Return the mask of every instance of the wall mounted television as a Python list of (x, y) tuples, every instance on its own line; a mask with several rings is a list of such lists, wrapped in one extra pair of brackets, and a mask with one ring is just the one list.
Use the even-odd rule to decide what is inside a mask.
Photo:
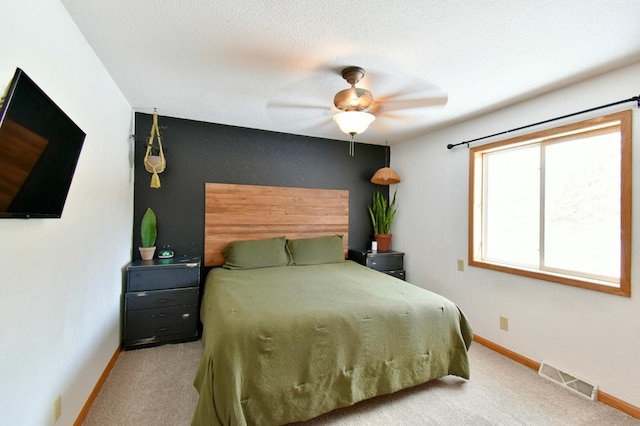
[(0, 218), (60, 218), (63, 210), (85, 137), (85, 133), (49, 98), (23, 70), (17, 68), (5, 97), (0, 108)]

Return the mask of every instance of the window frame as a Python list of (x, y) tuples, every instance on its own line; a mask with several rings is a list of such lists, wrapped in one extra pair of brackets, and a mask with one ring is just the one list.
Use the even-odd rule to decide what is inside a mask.
[[(632, 190), (632, 110), (627, 110), (535, 132), (483, 145), (470, 148), (469, 183), (468, 265), (557, 283), (627, 297), (631, 297), (631, 246), (632, 204), (631, 200)], [(613, 286), (603, 281), (574, 276), (556, 272), (533, 269), (489, 261), (482, 258), (483, 194), (483, 154), (540, 143), (549, 140), (559, 141), (565, 135), (578, 133), (595, 126), (602, 126), (618, 121), (621, 134), (621, 188), (620, 207), (621, 243), (620, 276), (619, 286)]]

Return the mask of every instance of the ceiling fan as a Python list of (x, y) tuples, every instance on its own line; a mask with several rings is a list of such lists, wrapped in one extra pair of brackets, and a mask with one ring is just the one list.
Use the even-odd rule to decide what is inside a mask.
[[(437, 87), (427, 82), (410, 77), (402, 77), (397, 79), (383, 73), (370, 72), (365, 80), (367, 88), (358, 87), (358, 83), (362, 82), (365, 75), (364, 68), (357, 66), (348, 66), (337, 70), (350, 87), (339, 91), (334, 96), (333, 105), (329, 106), (320, 99), (327, 99), (319, 90), (307, 91), (307, 100), (316, 102), (306, 102), (300, 103), (295, 94), (307, 89), (300, 89), (309, 85), (308, 79), (304, 84), (298, 83), (290, 85), (282, 101), (272, 101), (267, 104), (271, 111), (288, 111), (295, 110), (298, 115), (295, 122), (291, 124), (290, 115), (272, 112), (273, 116), (301, 129), (328, 130), (333, 121), (338, 122), (343, 116), (350, 117), (359, 115), (366, 118), (366, 126), (355, 131), (347, 128), (341, 131), (348, 134), (361, 134), (375, 120), (371, 127), (382, 134), (397, 129), (403, 130), (402, 126), (414, 125), (422, 119), (424, 108), (446, 105), (448, 98), (447, 94)], [(382, 96), (374, 96), (371, 90), (373, 85), (387, 88), (387, 93)], [(323, 81), (328, 81), (329, 76), (321, 73)], [(336, 75), (336, 69), (332, 68), (331, 74)], [(323, 111), (322, 115), (316, 112)]]
[(448, 100), (448, 96), (442, 92), (435, 96), (420, 98), (416, 98), (415, 94), (419, 92), (419, 89), (412, 89), (399, 93), (390, 94), (385, 96), (374, 98), (370, 90), (355, 87), (356, 84), (362, 80), (365, 75), (365, 70), (357, 66), (350, 66), (342, 69), (341, 75), (352, 87), (339, 91), (334, 97), (334, 104), (337, 109), (344, 111), (350, 110), (363, 111), (365, 110), (370, 113), (377, 114), (389, 111), (395, 111), (434, 106), (445, 105)]
[(369, 90), (362, 88), (357, 88), (356, 84), (365, 76), (365, 70), (357, 66), (342, 68), (341, 75), (352, 87), (339, 91), (334, 97), (334, 105), (340, 112), (334, 115), (333, 119), (343, 132), (351, 135), (351, 143), (350, 154), (353, 155), (353, 139), (356, 134), (363, 133), (374, 120), (376, 116), (389, 111), (446, 104), (448, 98), (444, 96), (434, 98), (394, 100), (390, 97), (376, 99)]

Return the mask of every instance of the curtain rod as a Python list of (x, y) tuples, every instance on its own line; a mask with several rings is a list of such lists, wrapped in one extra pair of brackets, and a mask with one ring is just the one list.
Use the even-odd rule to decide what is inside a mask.
[(480, 140), (487, 139), (492, 137), (501, 135), (546, 123), (570, 117), (605, 108), (629, 102), (636, 102), (639, 104), (637, 105), (640, 109), (640, 95), (631, 98), (600, 106), (569, 114), (527, 125), (505, 131), (482, 137), (474, 139), (468, 141), (464, 141), (456, 144), (448, 144), (446, 149), (451, 149), (457, 146), (465, 144), (469, 147), (469, 143), (475, 142)]

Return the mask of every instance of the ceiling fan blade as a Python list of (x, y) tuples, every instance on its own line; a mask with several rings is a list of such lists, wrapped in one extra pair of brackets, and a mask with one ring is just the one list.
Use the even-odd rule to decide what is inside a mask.
[(277, 108), (306, 109), (310, 109), (319, 110), (330, 111), (330, 107), (326, 106), (327, 105), (298, 104), (282, 102), (267, 102), (267, 108)]
[(376, 101), (372, 107), (375, 107), (374, 112), (375, 113), (390, 111), (396, 111), (421, 108), (446, 105), (448, 101), (448, 95), (441, 95), (441, 96), (425, 98), (415, 99)]
[(402, 120), (406, 118), (408, 116), (405, 114), (396, 112), (388, 111), (384, 111), (376, 115), (377, 121), (382, 120)]
[(277, 123), (285, 123), (290, 127), (292, 131), (307, 131), (315, 129), (319, 129), (328, 125), (331, 121), (331, 111), (329, 107), (325, 105), (301, 104), (283, 102), (269, 101), (267, 105), (266, 111), (271, 120)]
[(411, 126), (421, 122), (423, 119), (424, 114), (413, 114), (403, 113), (385, 112), (378, 115), (376, 119), (372, 124), (376, 124), (382, 128), (387, 128), (396, 129), (400, 126), (403, 127), (407, 126)]

